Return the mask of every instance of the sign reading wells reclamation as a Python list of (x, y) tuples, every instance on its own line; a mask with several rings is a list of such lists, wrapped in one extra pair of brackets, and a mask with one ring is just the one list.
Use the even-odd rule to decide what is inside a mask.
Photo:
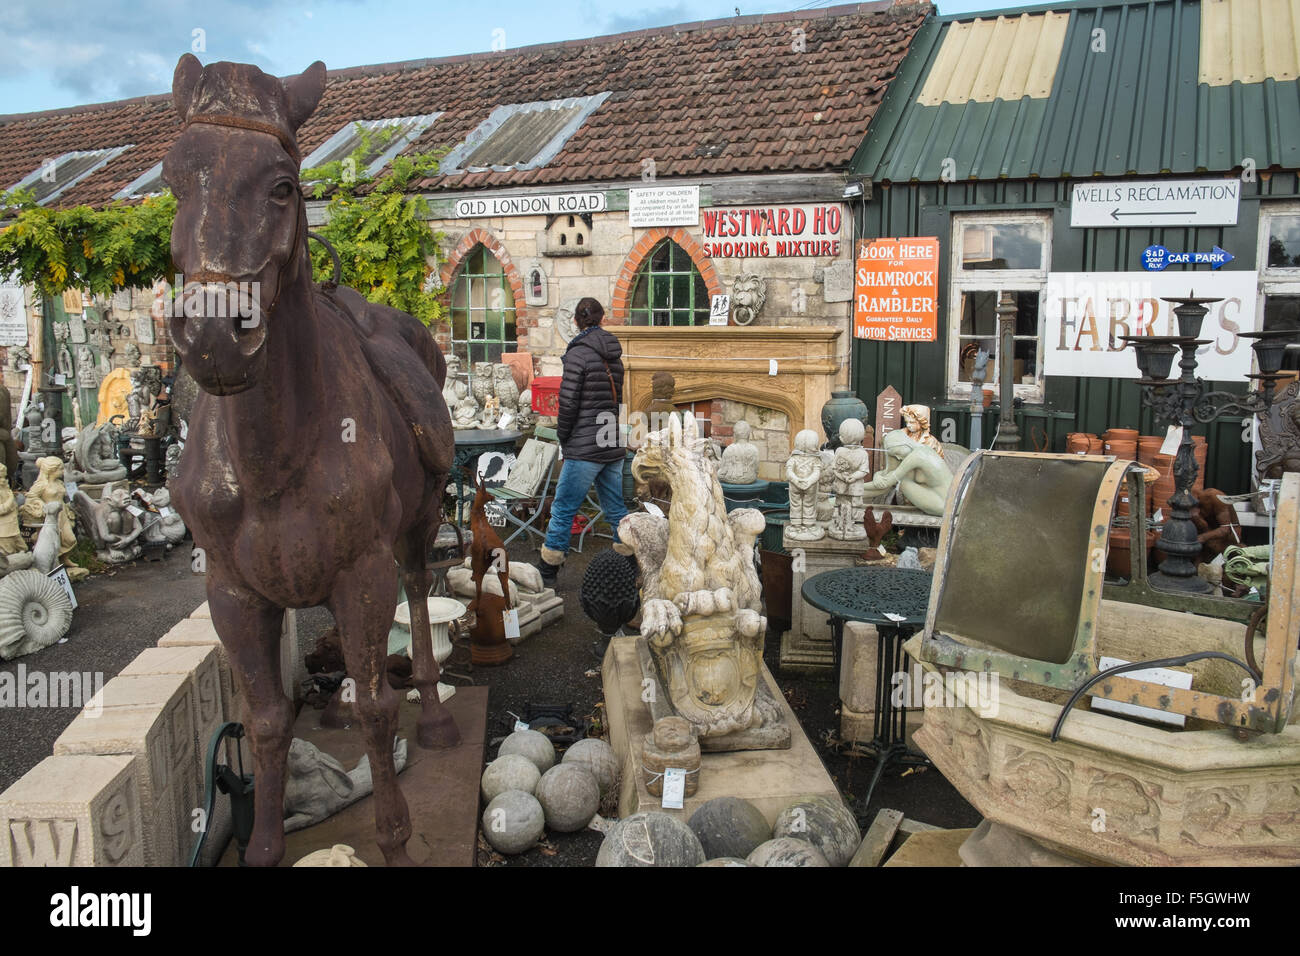
[(939, 242), (937, 237), (861, 239), (857, 247), (854, 290), (854, 337), (897, 342), (933, 342), (937, 336), (937, 306)]

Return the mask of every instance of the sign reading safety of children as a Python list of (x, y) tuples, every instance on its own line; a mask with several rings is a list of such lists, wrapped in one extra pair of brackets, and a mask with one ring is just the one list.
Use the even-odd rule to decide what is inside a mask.
[(857, 248), (854, 290), (854, 337), (867, 339), (900, 342), (933, 342), (937, 336), (937, 306), (939, 242), (935, 236), (914, 238), (884, 238), (860, 241)]

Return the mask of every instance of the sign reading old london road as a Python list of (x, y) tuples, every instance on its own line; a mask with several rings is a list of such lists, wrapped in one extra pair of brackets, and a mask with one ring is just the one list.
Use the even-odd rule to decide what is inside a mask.
[(1219, 178), (1200, 180), (1134, 180), (1074, 183), (1071, 190), (1071, 226), (1123, 228), (1140, 227), (1233, 225), (1237, 223), (1240, 188), (1240, 180)]
[(457, 218), (470, 218), (524, 215), (548, 215), (602, 212), (607, 208), (605, 193), (601, 192), (584, 192), (569, 194), (549, 194), (526, 196), (501, 196), (457, 199), (454, 204), (454, 213)]

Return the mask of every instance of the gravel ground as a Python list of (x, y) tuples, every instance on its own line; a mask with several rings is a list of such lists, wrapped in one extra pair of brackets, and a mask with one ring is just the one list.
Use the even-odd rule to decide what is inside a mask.
[[(14, 671), (20, 662), (28, 670), (96, 672), (106, 681), (204, 600), (203, 582), (179, 552), (158, 563), (136, 563), (76, 585), (79, 606), (67, 642), (0, 666), (0, 671)], [(589, 537), (584, 554), (571, 554), (556, 589), (565, 602), (565, 619), (519, 645), (512, 660), (503, 666), (469, 668), (467, 648), (459, 645), (446, 667), (456, 682), (490, 686), (488, 760), (496, 756), (496, 746), (528, 704), (571, 704), (575, 717), (603, 726), (603, 696), (600, 673), (604, 640), (579, 608), (578, 593), (586, 563), (609, 542)], [(813, 740), (830, 774), (861, 820), (870, 820), (881, 807), (897, 808), (912, 818), (943, 827), (968, 827), (979, 823), (979, 816), (935, 770), (913, 772), (905, 777), (892, 768), (882, 780), (869, 807), (857, 806), (875, 764), (870, 758), (843, 756), (833, 746), (839, 727), (837, 694), (831, 681), (781, 675), (777, 660), (780, 637), (768, 634), (766, 659), (809, 737)], [(11, 709), (0, 710), (0, 792), (52, 752), (53, 742), (76, 714), (75, 708)], [(591, 865), (601, 842), (600, 834), (590, 830), (572, 834), (550, 834), (542, 846), (516, 858), (502, 858), (482, 844), (481, 865), (536, 866)], [(298, 613), (300, 644), (307, 649), (332, 624), (328, 610), (314, 607)], [(510, 548), (512, 560), (534, 561), (536, 550), (517, 543)]]

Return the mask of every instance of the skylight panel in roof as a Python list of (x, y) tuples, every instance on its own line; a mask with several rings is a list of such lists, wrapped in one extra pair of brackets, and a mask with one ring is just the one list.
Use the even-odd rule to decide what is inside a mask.
[(488, 118), (467, 136), (465, 141), (450, 152), (441, 165), (442, 172), (529, 170), (546, 165), (558, 154), (568, 140), (611, 93), (604, 92), (592, 96), (497, 106)]
[(130, 144), (117, 147), (84, 151), (71, 151), (43, 164), (12, 187), (12, 189), (31, 189), (38, 205), (45, 205), (131, 147)]
[(159, 162), (147, 170), (121, 190), (114, 195), (114, 199), (133, 199), (156, 195), (162, 192), (165, 187), (162, 177), (162, 163)]
[(370, 146), (358, 161), (358, 172), (364, 169), (367, 175), (374, 176), (395, 156), (424, 132), (442, 113), (433, 113), (415, 116), (351, 122), (339, 130), (308, 156), (302, 163), (302, 169), (316, 168), (331, 162), (342, 161), (362, 144), (363, 130), (370, 134)]

